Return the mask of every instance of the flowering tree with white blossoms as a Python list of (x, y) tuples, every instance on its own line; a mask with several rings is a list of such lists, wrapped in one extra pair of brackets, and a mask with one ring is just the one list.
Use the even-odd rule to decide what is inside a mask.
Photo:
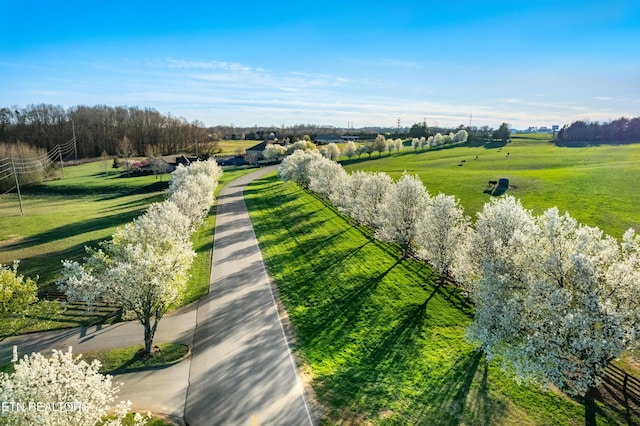
[[(503, 222), (512, 224), (512, 232), (485, 231), (488, 215), (479, 215), (478, 234), (486, 236), (493, 233), (493, 251), (482, 258), (479, 276), (473, 294), (477, 310), (469, 335), (478, 339), (489, 357), (499, 355), (518, 379), (549, 382), (570, 393), (584, 395), (587, 409), (593, 398), (593, 392), (609, 362), (625, 350), (637, 348), (640, 331), (640, 289), (638, 285), (640, 243), (632, 232), (626, 233), (621, 248), (616, 240), (596, 228), (581, 225), (567, 214), (560, 215), (556, 207), (535, 218), (529, 212), (514, 210), (511, 219)], [(511, 234), (510, 238), (497, 238), (500, 233)]]
[(378, 220), (380, 207), (387, 193), (394, 183), (388, 174), (384, 173), (365, 173), (362, 177), (364, 178), (353, 195), (353, 205), (351, 215), (358, 222), (371, 227), (376, 227)]
[(336, 143), (330, 143), (326, 146), (327, 158), (330, 160), (335, 161), (340, 154), (340, 150)]
[(376, 237), (382, 240), (399, 244), (403, 250), (403, 257), (407, 256), (411, 250), (418, 232), (418, 224), (421, 216), (426, 207), (429, 194), (421, 181), (417, 176), (409, 175), (405, 172), (399, 180), (389, 188), (378, 210), (379, 216), (377, 220), (378, 226), (376, 233)]
[(513, 326), (519, 322), (519, 310), (525, 300), (525, 287), (521, 278), (528, 265), (528, 257), (524, 248), (529, 244), (535, 228), (533, 217), (530, 211), (524, 209), (519, 201), (511, 196), (493, 199), (484, 205), (483, 210), (477, 214), (472, 256), (477, 264), (478, 278), (470, 288), (472, 299), (475, 303), (476, 309), (474, 320), (468, 331), (472, 340), (479, 341), (489, 359), (508, 342), (513, 333)]
[(174, 202), (180, 209), (184, 215), (188, 217), (194, 230), (199, 226), (204, 218), (207, 214), (214, 200), (213, 193), (222, 174), (222, 169), (218, 166), (216, 160), (212, 160), (194, 162), (188, 167), (181, 165), (172, 173), (171, 178), (170, 185), (167, 191), (167, 195), (169, 200)]
[(213, 200), (213, 191), (222, 172), (214, 160), (197, 162), (188, 167), (179, 167), (174, 171), (168, 192), (169, 200), (152, 205), (145, 214), (115, 232), (111, 240), (102, 242), (99, 250), (87, 249), (88, 257), (83, 264), (67, 260), (63, 261), (63, 276), (58, 282), (59, 289), (65, 293), (69, 301), (81, 301), (91, 307), (98, 301), (107, 301), (120, 305), (124, 311), (133, 313), (144, 328), (144, 352), (149, 355), (158, 323), (163, 316), (181, 297), (189, 277), (188, 271), (195, 255), (190, 238), (191, 233), (196, 229), (208, 211)]
[(468, 138), (468, 133), (466, 130), (462, 129), (457, 132), (456, 133), (453, 138), (453, 141), (456, 142), (463, 142), (461, 143), (467, 142)]
[(287, 154), (291, 154), (295, 152), (297, 150), (307, 151), (312, 150), (316, 150), (316, 145), (311, 142), (312, 141), (302, 140), (298, 140), (295, 142), (287, 146)]
[(423, 136), (419, 138), (419, 144), (422, 151), (423, 149), (424, 151), (425, 147), (429, 147), (428, 140)]
[[(89, 255), (84, 265), (74, 261), (63, 260), (63, 277), (58, 281), (58, 286), (67, 296), (70, 301), (83, 301), (90, 307), (100, 300), (119, 304), (125, 312), (132, 312), (144, 328), (144, 354), (150, 354), (153, 340), (158, 323), (171, 306), (177, 302), (182, 294), (189, 278), (188, 271), (195, 255), (188, 234), (173, 239), (171, 232), (165, 232), (168, 224), (179, 221), (180, 217), (164, 218), (160, 217), (153, 223), (147, 216), (143, 216), (115, 232), (111, 241), (102, 242), (99, 250), (87, 249)], [(180, 212), (167, 208), (166, 215), (179, 215), (186, 219)]]
[(470, 279), (469, 275), (471, 258), (470, 254), (472, 235), (469, 218), (464, 215), (464, 210), (454, 196), (448, 196), (441, 193), (428, 200), (426, 208), (418, 225), (418, 231), (416, 236), (417, 254), (419, 258), (426, 260), (440, 277), (439, 287), (443, 286), (447, 276), (452, 276), (456, 281), (465, 282)]
[(398, 138), (394, 140), (394, 146), (397, 152), (399, 152), (401, 149), (402, 151), (403, 143), (402, 139)]
[(385, 136), (381, 134), (378, 134), (373, 142), (372, 147), (372, 152), (377, 151), (380, 156), (382, 152), (386, 149), (387, 143)]
[(189, 221), (190, 227), (194, 230), (201, 224), (208, 213), (214, 200), (213, 196), (213, 192), (217, 183), (207, 176), (203, 174), (190, 174), (180, 181), (180, 186), (172, 185), (167, 192), (169, 196), (168, 200), (177, 205), (180, 211)]
[[(95, 360), (90, 364), (82, 360), (80, 356), (73, 357), (71, 347), (66, 353), (54, 349), (51, 357), (47, 358), (36, 352), (30, 356), (26, 355), (18, 361), (17, 353), (14, 346), (14, 374), (0, 373), (0, 401), (3, 401), (3, 411), (0, 417), (0, 425), (29, 426), (70, 425), (85, 426), (98, 424), (108, 426), (120, 425), (130, 406), (131, 402), (121, 402), (114, 407), (110, 406), (115, 400), (120, 387), (112, 383), (112, 376), (99, 373), (100, 362)], [(146, 424), (147, 418), (136, 413), (134, 425)], [(113, 419), (105, 421), (106, 415), (112, 415)]]
[(287, 148), (279, 144), (267, 144), (263, 152), (263, 156), (266, 161), (277, 161), (286, 156)]
[(199, 161), (193, 162), (190, 166), (186, 167), (183, 165), (179, 165), (174, 172), (171, 173), (170, 185), (168, 190), (169, 196), (174, 191), (182, 187), (184, 179), (191, 175), (202, 174), (209, 177), (213, 182), (218, 182), (223, 173), (223, 171), (214, 159), (211, 159), (206, 161)]
[(356, 205), (357, 194), (368, 175), (368, 173), (361, 171), (356, 171), (350, 174), (347, 174), (341, 186), (341, 190), (343, 195), (341, 199), (336, 200), (336, 205), (342, 213), (353, 218)]
[(345, 146), (344, 150), (343, 151), (343, 155), (347, 156), (350, 159), (358, 153), (358, 149), (356, 145), (353, 141), (348, 141)]
[(318, 158), (317, 160), (313, 161), (309, 165), (309, 189), (321, 195), (330, 200), (335, 199), (334, 193), (339, 189), (339, 183), (346, 177), (346, 173), (340, 164), (325, 158)]
[(433, 136), (431, 147), (438, 147), (444, 144), (444, 138), (442, 134), (439, 133), (435, 133), (437, 134)]
[(279, 167), (278, 172), (284, 182), (291, 180), (300, 185), (306, 187), (308, 187), (310, 180), (309, 168), (312, 163), (322, 158), (322, 156), (315, 150), (297, 150), (283, 160)]

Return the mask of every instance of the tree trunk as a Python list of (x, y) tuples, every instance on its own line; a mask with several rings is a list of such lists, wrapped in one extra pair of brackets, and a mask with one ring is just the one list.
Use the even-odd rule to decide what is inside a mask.
[(585, 426), (596, 426), (596, 413), (595, 398), (598, 392), (597, 387), (590, 387), (585, 394), (584, 398), (585, 414)]
[(143, 322), (144, 330), (144, 343), (145, 341), (144, 355), (148, 355), (151, 354), (152, 344), (153, 346), (153, 340), (157, 327), (160, 318), (154, 317), (153, 320), (150, 316), (145, 318)]
[(145, 318), (144, 323), (143, 321), (144, 331), (144, 343), (145, 341), (144, 355), (147, 355), (151, 353), (151, 349), (153, 340), (153, 334), (151, 324), (151, 318)]

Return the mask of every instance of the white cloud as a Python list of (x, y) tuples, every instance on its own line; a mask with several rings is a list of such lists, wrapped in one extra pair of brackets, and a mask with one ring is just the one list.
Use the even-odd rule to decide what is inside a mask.
[(199, 61), (179, 60), (170, 58), (166, 60), (168, 68), (191, 69), (214, 69), (230, 71), (250, 72), (255, 70), (250, 67), (239, 63), (220, 61)]

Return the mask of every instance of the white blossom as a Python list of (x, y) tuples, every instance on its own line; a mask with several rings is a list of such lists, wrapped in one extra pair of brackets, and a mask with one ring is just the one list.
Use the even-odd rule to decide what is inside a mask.
[(308, 187), (310, 180), (309, 168), (312, 162), (319, 160), (322, 156), (315, 150), (297, 150), (283, 160), (279, 167), (278, 172), (283, 181), (291, 180), (300, 185), (306, 187)]
[(393, 184), (392, 179), (386, 173), (367, 173), (359, 176), (363, 178), (354, 193), (352, 194), (353, 200), (351, 212), (351, 216), (358, 222), (371, 227), (376, 227), (379, 215), (379, 208), (387, 193)]
[(436, 196), (428, 199), (427, 205), (418, 225), (418, 231), (416, 237), (417, 255), (430, 263), (434, 270), (441, 278), (440, 285), (444, 284), (445, 277), (450, 275), (457, 280), (466, 282), (469, 278), (468, 273), (470, 260), (470, 245), (471, 235), (470, 220), (464, 215), (464, 211), (454, 196), (447, 196), (441, 193)]
[[(508, 220), (495, 220), (501, 215), (479, 214), (478, 233), (494, 243), (478, 245), (487, 249), (473, 295), (478, 310), (469, 334), (477, 338), (490, 356), (499, 355), (518, 379), (551, 383), (571, 393), (582, 394), (596, 386), (607, 364), (625, 350), (637, 346), (640, 289), (638, 285), (637, 241), (630, 232), (626, 234), (621, 248), (617, 241), (597, 228), (581, 225), (567, 214), (560, 215), (557, 208), (553, 208), (534, 218), (511, 200), (492, 203), (493, 211), (498, 206), (505, 207), (501, 214), (506, 217), (509, 206), (513, 214)], [(488, 231), (490, 216), (494, 225), (501, 224), (501, 228)]]
[[(16, 426), (23, 425), (27, 426), (74, 425), (82, 426), (99, 424), (110, 425), (120, 425), (130, 406), (131, 402), (121, 402), (112, 407), (120, 387), (112, 382), (112, 376), (99, 373), (100, 363), (96, 360), (89, 364), (78, 356), (74, 357), (71, 348), (66, 352), (54, 350), (51, 357), (47, 358), (37, 352), (29, 356), (25, 355), (22, 359), (14, 361), (15, 373), (0, 373), (0, 401), (13, 404), (12, 409), (4, 410), (0, 419), (0, 424)], [(103, 419), (110, 413), (115, 419), (103, 423)], [(138, 417), (137, 426), (146, 423), (146, 418)]]
[(275, 161), (279, 160), (285, 156), (287, 151), (287, 148), (279, 144), (267, 144), (263, 152), (263, 156), (266, 161)]
[(343, 151), (343, 155), (347, 156), (350, 159), (357, 154), (358, 150), (356, 144), (352, 141), (348, 141), (345, 146), (344, 150)]
[(346, 173), (340, 164), (325, 158), (318, 158), (311, 162), (308, 167), (309, 181), (309, 189), (329, 199), (334, 199), (333, 193), (337, 190), (336, 183), (340, 181)]
[(394, 144), (396, 151), (399, 152), (403, 147), (403, 143), (402, 139), (398, 138), (396, 140), (395, 138)]
[(389, 188), (378, 210), (378, 215), (376, 237), (382, 240), (397, 243), (402, 247), (404, 257), (410, 252), (418, 231), (418, 222), (425, 209), (429, 195), (421, 181), (417, 176), (409, 175), (405, 172), (399, 180)]
[(63, 260), (63, 276), (58, 282), (59, 289), (65, 293), (69, 301), (81, 301), (91, 307), (101, 300), (119, 304), (124, 311), (133, 313), (144, 327), (145, 352), (150, 351), (157, 324), (163, 316), (179, 299), (189, 278), (188, 272), (194, 257), (190, 236), (205, 216), (213, 200), (213, 191), (221, 174), (221, 170), (214, 161), (194, 162), (190, 167), (178, 167), (174, 173), (168, 193), (169, 200), (151, 205), (145, 214), (115, 231), (111, 240), (102, 242), (98, 250), (87, 248), (88, 256), (83, 264), (73, 261)]

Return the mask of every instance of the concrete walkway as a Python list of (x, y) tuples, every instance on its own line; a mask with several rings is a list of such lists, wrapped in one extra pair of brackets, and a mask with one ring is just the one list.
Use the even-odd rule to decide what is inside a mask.
[[(190, 358), (169, 368), (118, 375), (114, 381), (124, 383), (118, 398), (132, 401), (134, 410), (148, 410), (182, 420), (190, 426), (229, 425), (302, 425), (313, 424), (292, 355), (289, 349), (262, 258), (243, 198), (243, 190), (248, 182), (276, 169), (270, 166), (228, 183), (219, 195), (213, 253), (210, 293), (197, 303), (185, 307), (162, 319), (154, 340), (182, 342), (191, 345), (193, 353)], [(0, 343), (0, 360), (10, 359), (12, 345), (17, 344), (21, 354), (36, 351), (44, 353), (73, 346), (74, 353), (140, 344), (142, 339), (142, 327), (136, 322), (104, 326), (37, 333), (10, 338)]]

